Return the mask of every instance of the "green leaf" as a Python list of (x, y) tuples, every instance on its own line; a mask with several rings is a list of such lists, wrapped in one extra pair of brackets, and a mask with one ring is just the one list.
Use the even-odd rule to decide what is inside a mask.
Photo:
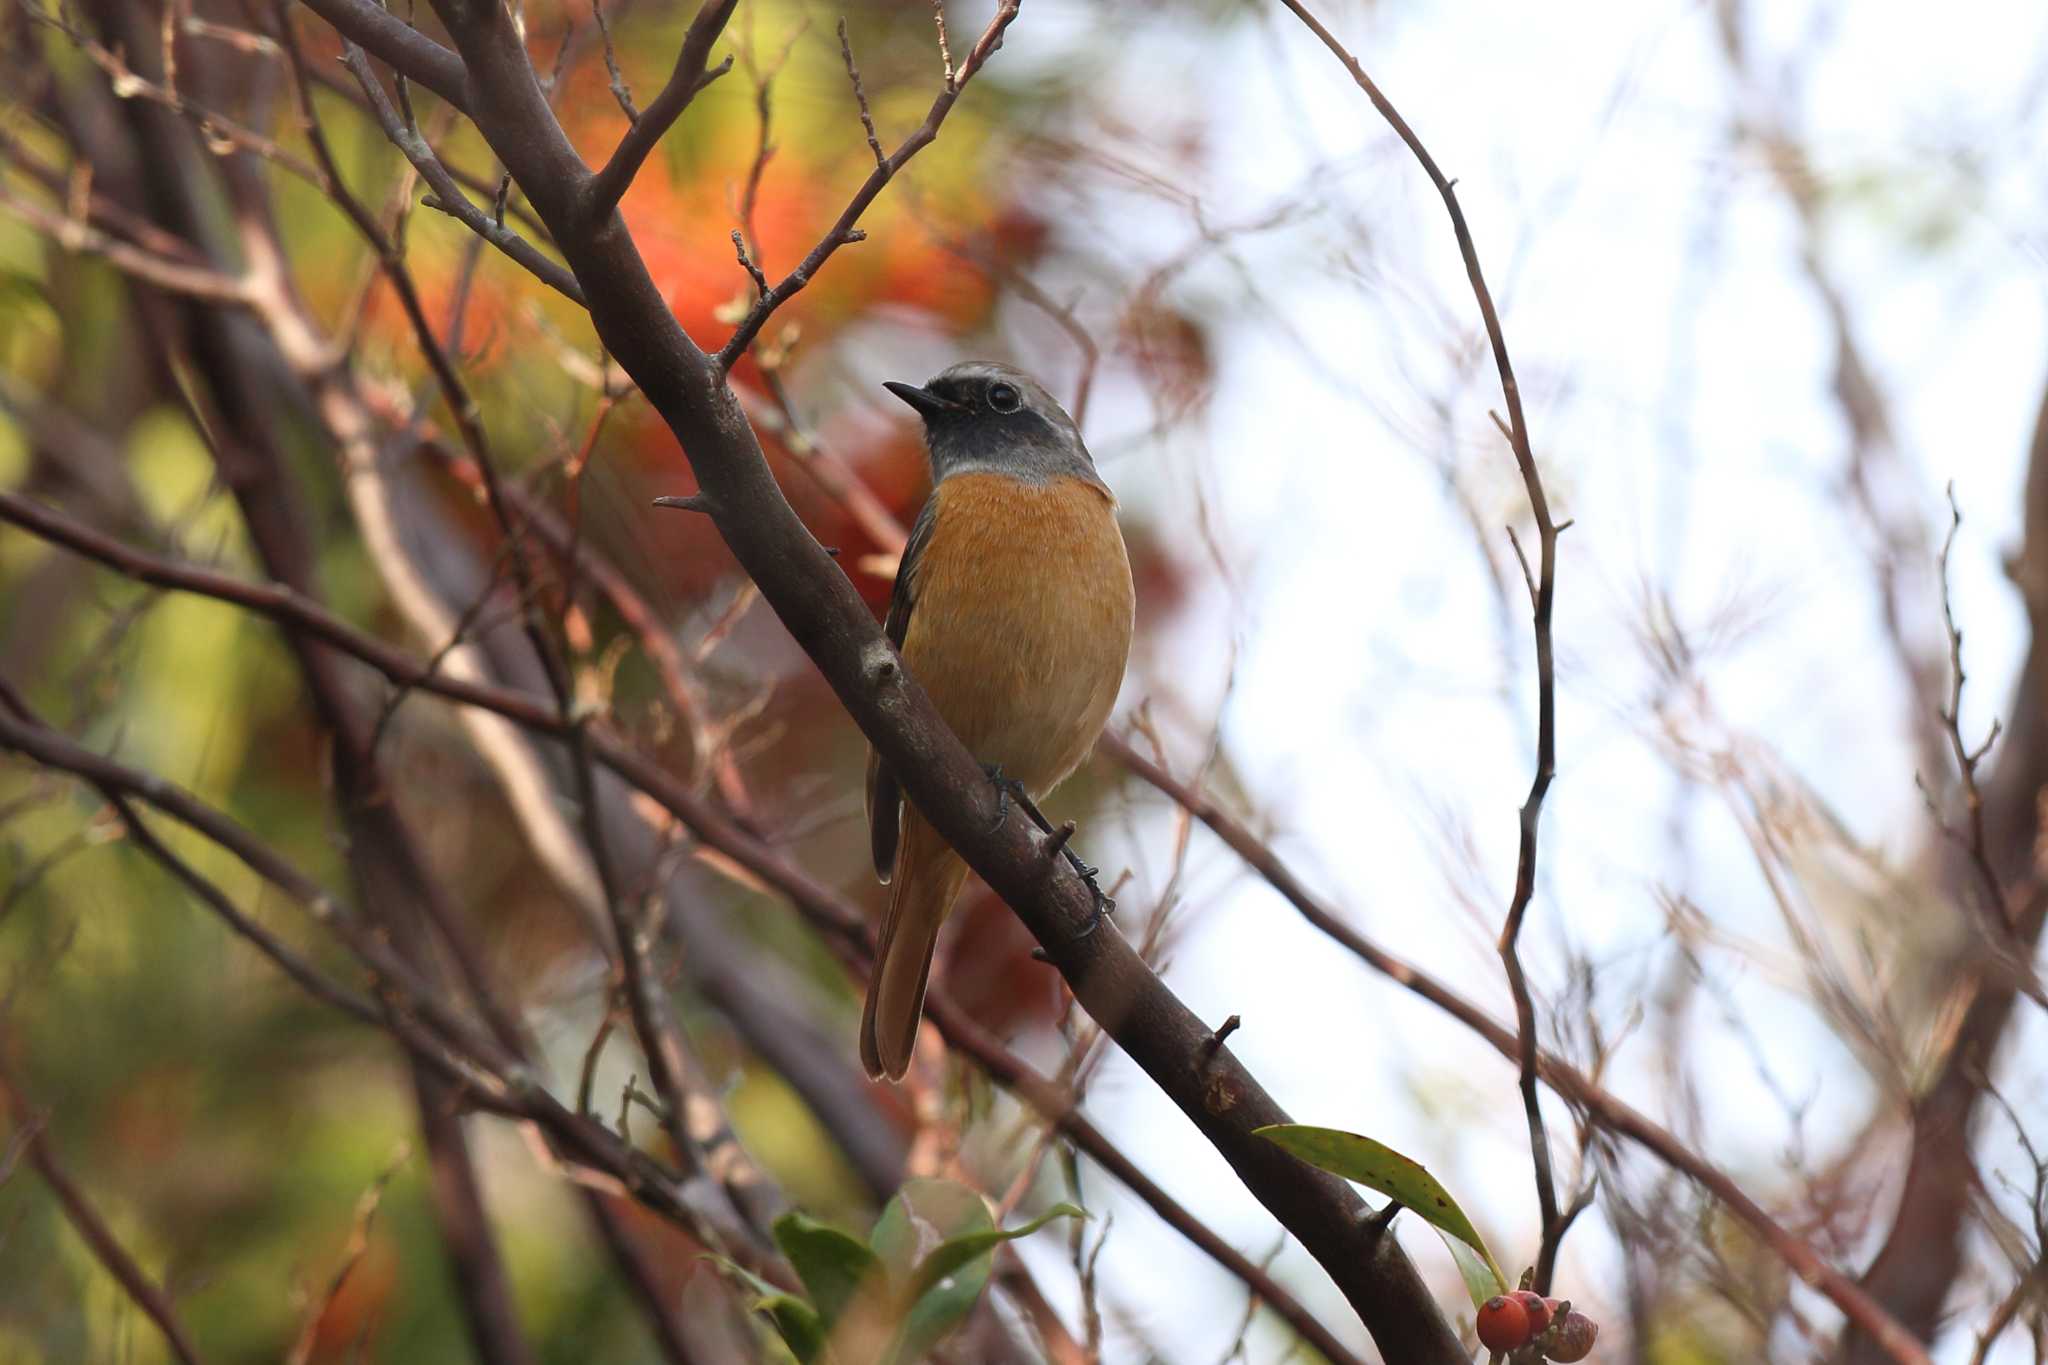
[(918, 1179), (905, 1182), (885, 1207), (870, 1233), (869, 1246), (885, 1263), (898, 1284), (906, 1282), (918, 1262), (933, 1249), (954, 1238), (995, 1228), (986, 1204), (978, 1194), (957, 1183), (933, 1179)]
[(1476, 1247), (1438, 1227), (1437, 1231), (1453, 1259), (1476, 1309), (1494, 1296), (1505, 1293), (1510, 1287), (1484, 1247)]
[(905, 1292), (907, 1297), (921, 1297), (935, 1285), (976, 1258), (988, 1255), (1000, 1244), (1030, 1235), (1057, 1218), (1070, 1217), (1084, 1220), (1089, 1216), (1079, 1207), (1063, 1202), (1023, 1226), (1007, 1230), (996, 1228), (970, 1233), (947, 1240), (921, 1260), (913, 1272)]
[(811, 1306), (793, 1295), (778, 1292), (762, 1298), (754, 1307), (767, 1313), (782, 1338), (801, 1365), (810, 1365), (824, 1356), (828, 1334), (825, 1326)]
[(773, 1227), (773, 1238), (807, 1288), (817, 1315), (828, 1335), (848, 1303), (866, 1287), (880, 1287), (886, 1273), (880, 1260), (869, 1247), (851, 1234), (794, 1210), (777, 1219)]
[(922, 1359), (968, 1314), (983, 1290), (991, 1272), (991, 1253), (1000, 1243), (1033, 1233), (1058, 1216), (1086, 1217), (1084, 1211), (1064, 1203), (1019, 1229), (1004, 1231), (996, 1226), (982, 1197), (965, 1187), (945, 1181), (923, 1180), (907, 1182), (885, 1209), (871, 1234), (870, 1245), (889, 1267), (903, 1317), (882, 1365), (906, 1365)]
[[(901, 1290), (916, 1282), (917, 1271), (926, 1259), (950, 1242), (997, 1230), (982, 1197), (961, 1185), (941, 1180), (914, 1180), (905, 1183), (880, 1215), (870, 1236), (870, 1245), (890, 1267), (892, 1283)], [(949, 1277), (943, 1277), (914, 1298), (905, 1293), (899, 1298), (901, 1321), (889, 1350), (882, 1356), (882, 1365), (908, 1365), (926, 1355), (971, 1309), (987, 1282), (990, 1265), (971, 1261)]]
[(1306, 1125), (1287, 1124), (1262, 1127), (1254, 1132), (1313, 1165), (1386, 1194), (1437, 1228), (1450, 1250), (1476, 1306), (1512, 1288), (1476, 1229), (1449, 1193), (1420, 1163), (1368, 1137), (1338, 1130)]
[(706, 1257), (757, 1294), (754, 1310), (766, 1313), (784, 1341), (801, 1365), (810, 1365), (824, 1356), (828, 1335), (826, 1325), (811, 1305), (767, 1282), (726, 1257)]

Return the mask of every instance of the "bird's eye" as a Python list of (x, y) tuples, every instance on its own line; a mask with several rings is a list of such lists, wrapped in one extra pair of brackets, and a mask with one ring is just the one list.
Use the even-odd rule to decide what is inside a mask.
[(1017, 411), (1020, 405), (1020, 396), (1018, 390), (1012, 385), (1000, 382), (991, 386), (987, 393), (987, 399), (990, 407), (1000, 413), (1011, 413)]

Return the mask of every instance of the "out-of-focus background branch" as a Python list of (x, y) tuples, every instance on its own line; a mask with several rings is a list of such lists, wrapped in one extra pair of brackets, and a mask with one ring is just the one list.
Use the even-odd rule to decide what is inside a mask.
[[(1286, 8), (1025, 5), (1017, 17), (907, 6), (528, 2), (515, 9), (547, 102), (605, 185), (677, 322), (710, 353), (731, 338), (732, 383), (796, 512), (878, 612), (925, 479), (917, 433), (877, 387), (976, 354), (1023, 364), (1068, 402), (1124, 507), (1142, 629), (1109, 744), (1052, 806), (1116, 883), (1121, 932), (1297, 1119), (1367, 1132), (1428, 1163), (1514, 1271), (1533, 1263), (1604, 1325), (1597, 1360), (1887, 1360), (2006, 1361), (2048, 1352), (2048, 1105), (2039, 1086), (2048, 498), (2043, 165), (2048, 19), (2019, 11), (1960, 22), (1846, 4), (1613, 6), (1560, 15), (1376, 3), (1316, 7), (1456, 183), (1528, 410), (1503, 435), (1495, 360), (1438, 195), (1332, 56)], [(786, 1291), (802, 1279), (770, 1230), (791, 1209), (864, 1233), (907, 1179), (956, 1181), (1013, 1226), (1071, 1200), (1093, 1217), (1007, 1246), (941, 1360), (1375, 1359), (1342, 1293), (1070, 997), (1009, 910), (976, 883), (943, 944), (925, 1050), (901, 1089), (867, 1083), (851, 1046), (869, 938), (858, 732), (705, 521), (645, 506), (691, 487), (684, 452), (593, 336), (554, 236), (466, 117), (475, 94), (436, 20), (344, 4), (14, 2), (0, 14), (0, 1215), (0, 1358), (769, 1361), (783, 1349), (728, 1262)], [(1530, 996), (1520, 1015), (1495, 949), (1518, 861), (1509, 818), (1538, 760), (1536, 669), (1518, 549), (1540, 545), (1515, 454), (1536, 459), (1558, 523), (1557, 762), (1516, 957)], [(1417, 1218), (1392, 1231), (1468, 1343), (1473, 1324), (1454, 1265)], [(1531, 1119), (1546, 1141), (1559, 1236), (1531, 1196)]]

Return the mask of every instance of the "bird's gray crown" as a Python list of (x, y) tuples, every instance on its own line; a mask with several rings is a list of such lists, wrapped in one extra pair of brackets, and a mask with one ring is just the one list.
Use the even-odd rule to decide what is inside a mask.
[(1101, 484), (1075, 423), (1058, 401), (1035, 380), (1016, 368), (993, 361), (965, 361), (946, 368), (922, 387), (892, 382), (886, 386), (923, 416), (935, 481), (957, 473), (994, 472), (1040, 484), (1065, 475)]

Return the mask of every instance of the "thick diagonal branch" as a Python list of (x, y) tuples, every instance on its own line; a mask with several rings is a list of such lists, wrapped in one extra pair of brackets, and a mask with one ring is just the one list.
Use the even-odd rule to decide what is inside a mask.
[[(1361, 1218), (1362, 1202), (1345, 1182), (1305, 1167), (1253, 1133), (1287, 1115), (1226, 1048), (1209, 1050), (1210, 1033), (1116, 933), (1087, 933), (1094, 900), (1075, 875), (1043, 857), (1042, 840), (1017, 814), (992, 831), (987, 820), (993, 804), (983, 772), (903, 669), (851, 584), (802, 524), (778, 489), (724, 374), (725, 363), (700, 351), (683, 333), (616, 214), (594, 223), (585, 212), (591, 176), (547, 105), (516, 23), (496, 0), (440, 0), (437, 9), (468, 70), (469, 107), (484, 138), (523, 189), (583, 288), (599, 337), (668, 425), (692, 464), (704, 503), (729, 547), (864, 732), (903, 776), (908, 795), (1024, 920), (1087, 1008), (1224, 1156), (1252, 1192), (1295, 1234), (1334, 1278), (1388, 1356), (1429, 1365), (1465, 1359), (1439, 1307), (1393, 1239)], [(1002, 33), (996, 27), (963, 67), (985, 59)]]

